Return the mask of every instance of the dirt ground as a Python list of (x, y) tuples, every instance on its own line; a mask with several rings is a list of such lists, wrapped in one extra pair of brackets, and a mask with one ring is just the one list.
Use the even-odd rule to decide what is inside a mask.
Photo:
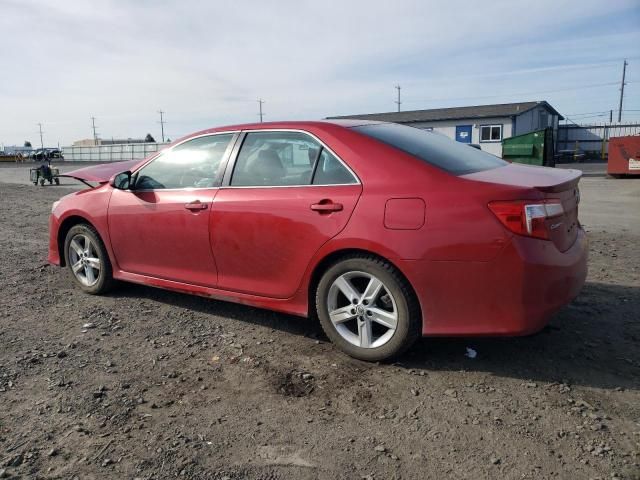
[[(257, 309), (126, 284), (104, 298), (84, 295), (74, 288), (66, 271), (47, 265), (47, 220), (51, 203), (69, 190), (62, 186), (44, 188), (0, 182), (0, 478), (235, 479), (402, 479), (485, 478), (640, 479), (640, 180), (614, 180), (595, 175), (582, 179), (582, 218), (591, 240), (590, 274), (581, 296), (554, 317), (549, 327), (535, 336), (512, 339), (423, 339), (395, 364), (368, 364), (348, 358), (332, 347), (314, 322)], [(467, 346), (477, 352), (476, 359), (465, 356)]]

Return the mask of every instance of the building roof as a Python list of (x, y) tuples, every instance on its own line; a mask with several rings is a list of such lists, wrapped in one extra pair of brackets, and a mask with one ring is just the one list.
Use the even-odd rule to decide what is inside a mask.
[(476, 119), (495, 117), (508, 117), (515, 116), (539, 106), (543, 106), (552, 113), (559, 115), (560, 120), (564, 119), (555, 109), (545, 101), (531, 101), (514, 103), (445, 108), (407, 111), (352, 115), (326, 117), (329, 119), (358, 119), (402, 123), (424, 122), (433, 121), (467, 119)]

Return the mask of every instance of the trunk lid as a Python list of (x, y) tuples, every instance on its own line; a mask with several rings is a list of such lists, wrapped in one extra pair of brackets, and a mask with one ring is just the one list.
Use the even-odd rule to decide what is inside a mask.
[[(559, 201), (563, 208), (563, 214), (545, 219), (550, 239), (561, 252), (568, 250), (576, 240), (580, 224), (578, 218), (578, 208), (580, 197), (578, 185), (582, 172), (572, 169), (559, 169), (544, 167), (511, 164), (507, 166), (461, 176), (465, 179), (496, 184), (503, 186), (537, 191), (543, 201)], [(488, 201), (501, 200), (500, 198), (493, 198)]]
[(578, 207), (580, 195), (576, 181), (575, 186), (571, 186), (560, 191), (546, 193), (547, 198), (554, 199), (559, 199), (563, 207), (564, 213), (560, 216), (548, 218), (546, 221), (550, 239), (561, 252), (568, 250), (576, 240), (580, 226), (578, 218)]

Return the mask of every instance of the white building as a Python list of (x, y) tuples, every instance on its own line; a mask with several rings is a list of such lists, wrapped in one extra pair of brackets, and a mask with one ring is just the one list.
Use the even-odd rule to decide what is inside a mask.
[(554, 138), (557, 138), (558, 121), (565, 119), (554, 108), (545, 101), (533, 101), (529, 102), (420, 110), (328, 117), (332, 119), (357, 119), (393, 122), (441, 133), (460, 142), (479, 145), (481, 149), (498, 156), (502, 156), (502, 140), (511, 136), (523, 134), (549, 127), (554, 129)]
[(25, 154), (29, 154), (33, 149), (32, 147), (28, 147), (13, 145), (9, 146), (5, 145), (0, 145), (0, 152), (5, 155), (10, 155)]

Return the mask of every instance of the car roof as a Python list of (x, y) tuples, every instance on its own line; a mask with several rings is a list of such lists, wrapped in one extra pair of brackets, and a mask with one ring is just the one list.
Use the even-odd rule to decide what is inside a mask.
[(348, 128), (365, 125), (387, 123), (387, 122), (348, 119), (346, 120), (332, 120), (294, 121), (279, 121), (254, 123), (236, 124), (211, 128), (199, 131), (184, 137), (180, 140), (209, 133), (216, 133), (229, 131), (248, 130), (290, 129), (298, 129), (303, 130), (311, 128), (320, 128), (328, 126), (338, 126)]

